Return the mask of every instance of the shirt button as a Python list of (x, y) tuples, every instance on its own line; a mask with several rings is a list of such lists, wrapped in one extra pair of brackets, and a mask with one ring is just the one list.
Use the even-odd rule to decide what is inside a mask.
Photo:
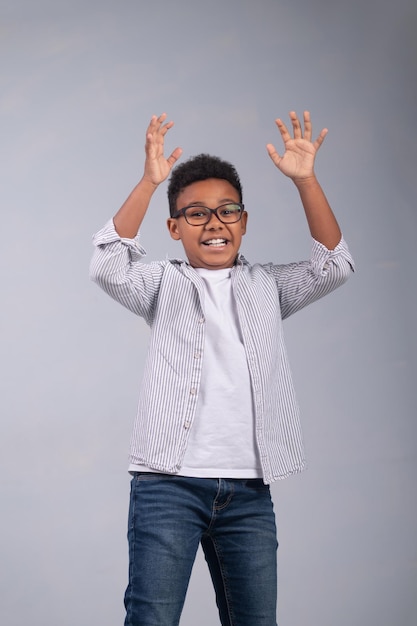
[(196, 387), (195, 389), (194, 387), (190, 389), (190, 394), (192, 395), (196, 395), (197, 392)]
[(203, 324), (205, 322), (205, 318), (203, 317), (201, 317), (198, 321), (199, 324)]
[(195, 359), (200, 359), (201, 355), (202, 354), (198, 351), (195, 351), (194, 356)]
[(184, 423), (184, 427), (185, 429), (189, 429), (191, 425), (192, 424), (188, 421), (185, 421)]

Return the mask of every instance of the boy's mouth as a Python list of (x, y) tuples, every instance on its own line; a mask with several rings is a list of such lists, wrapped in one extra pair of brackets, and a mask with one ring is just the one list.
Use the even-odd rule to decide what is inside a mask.
[(203, 241), (202, 243), (207, 246), (218, 247), (223, 246), (227, 244), (227, 240), (222, 238), (217, 238), (215, 239), (210, 239), (206, 241)]

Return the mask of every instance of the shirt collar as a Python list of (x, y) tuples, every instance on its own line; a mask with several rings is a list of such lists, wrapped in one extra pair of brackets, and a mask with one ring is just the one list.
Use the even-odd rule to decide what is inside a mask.
[[(182, 266), (191, 267), (188, 261), (183, 259), (175, 258), (171, 258), (167, 260), (172, 264)], [(239, 252), (236, 258), (235, 264), (233, 267), (245, 265), (249, 265), (249, 263), (245, 257), (240, 253)]]

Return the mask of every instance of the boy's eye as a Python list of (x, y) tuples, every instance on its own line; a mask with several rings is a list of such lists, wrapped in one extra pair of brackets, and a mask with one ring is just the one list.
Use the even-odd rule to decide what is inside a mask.
[(240, 212), (241, 210), (240, 206), (236, 204), (228, 204), (222, 206), (219, 211), (221, 216), (227, 216), (234, 215)]
[(205, 209), (201, 207), (193, 207), (188, 209), (187, 210), (187, 215), (192, 218), (196, 219), (197, 218), (202, 218), (206, 216), (207, 214), (207, 210), (203, 210)]

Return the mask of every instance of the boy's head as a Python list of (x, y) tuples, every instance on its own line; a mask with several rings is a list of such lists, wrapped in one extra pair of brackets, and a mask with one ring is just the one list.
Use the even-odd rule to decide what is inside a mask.
[(173, 170), (169, 181), (168, 190), (168, 197), (170, 214), (171, 218), (175, 215), (178, 209), (177, 204), (178, 195), (184, 188), (191, 184), (196, 182), (213, 178), (226, 180), (235, 188), (239, 196), (239, 202), (242, 202), (242, 188), (239, 176), (235, 168), (232, 164), (217, 157), (206, 154), (200, 154), (176, 166)]
[(168, 227), (171, 237), (176, 240), (181, 240), (190, 263), (194, 267), (210, 269), (223, 269), (233, 266), (240, 248), (241, 238), (246, 233), (247, 214), (242, 203), (242, 189), (238, 174), (231, 164), (213, 156), (201, 154), (176, 167), (173, 171), (168, 186), (168, 196), (171, 216), (168, 220)]

